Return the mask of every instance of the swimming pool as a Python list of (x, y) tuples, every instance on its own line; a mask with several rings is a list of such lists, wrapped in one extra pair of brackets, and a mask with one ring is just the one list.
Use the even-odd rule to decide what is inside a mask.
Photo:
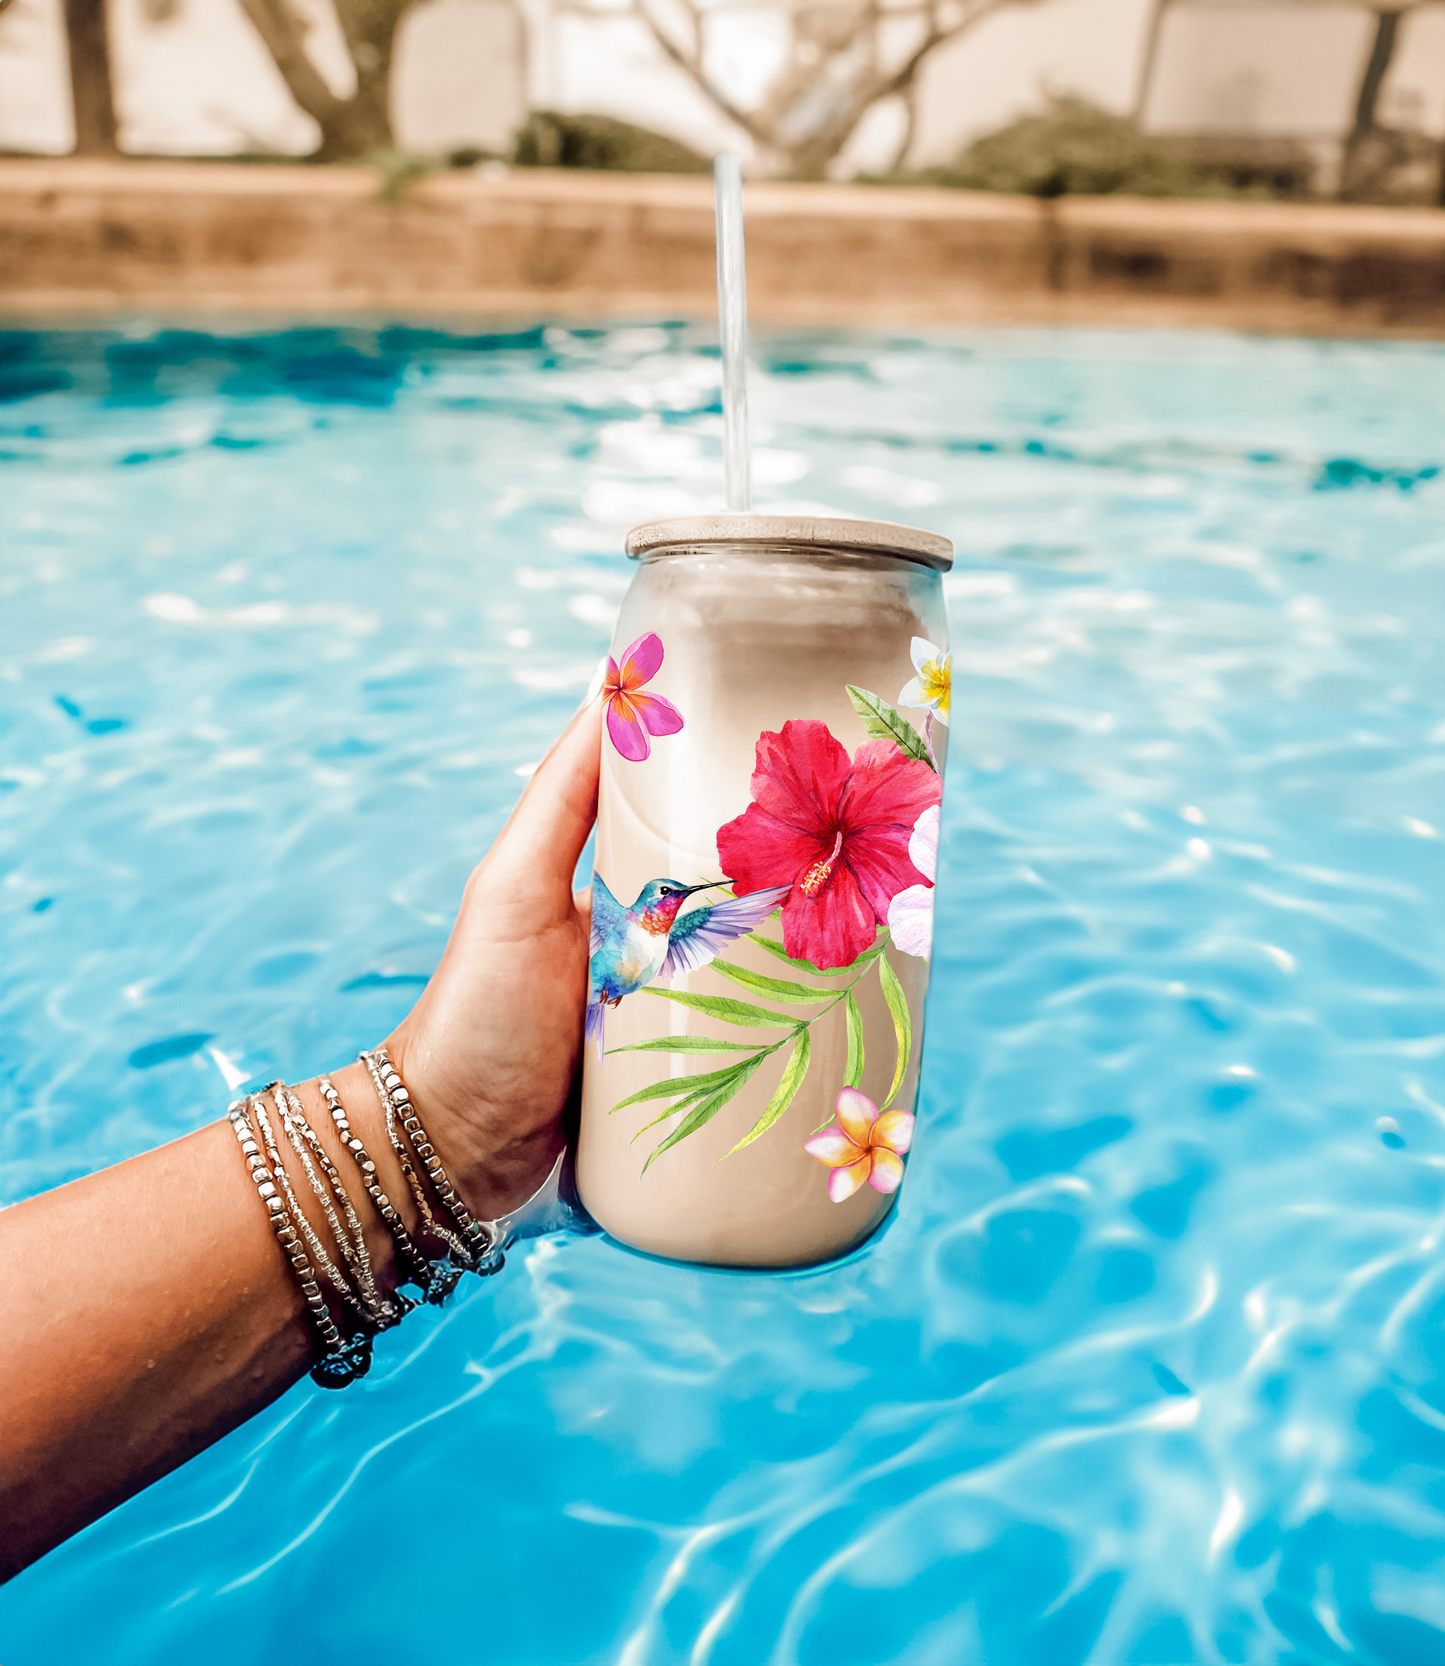
[[(1445, 1658), (1445, 548), (1440, 347), (1089, 332), (955, 335), (795, 335), (758, 344), (759, 498), (926, 523), (954, 537), (955, 706), (920, 1132), (901, 1206), (885, 1234), (845, 1265), (787, 1279), (666, 1267), (596, 1238), (546, 1239), (381, 1341), (371, 1377), (339, 1396), (308, 1385), (0, 1590), (4, 1663), (492, 1661), (507, 1666), (800, 1666), (1341, 1661), (1399, 1666)], [(218, 1116), (231, 1074), (306, 1076), (383, 1035), (435, 963), (465, 874), (588, 680), (628, 576), (619, 535), (633, 521), (709, 507), (719, 490), (716, 360), (687, 326), (443, 333), (349, 328), (204, 334), (141, 325), (0, 337), (0, 632), (5, 942), (0, 1139), (7, 1202)]]

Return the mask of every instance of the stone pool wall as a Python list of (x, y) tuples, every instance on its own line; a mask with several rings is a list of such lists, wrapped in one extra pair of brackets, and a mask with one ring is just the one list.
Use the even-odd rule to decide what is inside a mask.
[[(416, 180), (396, 203), (381, 200), (378, 175), (368, 169), (199, 162), (0, 160), (0, 314), (16, 317), (123, 311), (402, 313), (456, 319), (483, 314), (613, 317), (706, 314), (715, 307), (711, 185), (708, 180), (523, 170), (435, 174)], [(1093, 323), (1223, 327), (1318, 334), (1445, 335), (1445, 211), (1102, 198), (1055, 201), (929, 189), (759, 184), (747, 189), (751, 313), (758, 322), (837, 324)]]

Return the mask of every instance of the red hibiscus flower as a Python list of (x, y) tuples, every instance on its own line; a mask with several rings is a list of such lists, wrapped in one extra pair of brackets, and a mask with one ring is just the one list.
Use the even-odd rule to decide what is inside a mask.
[(852, 759), (822, 721), (785, 722), (781, 733), (765, 732), (759, 738), (751, 787), (753, 802), (742, 815), (718, 830), (719, 858), (738, 895), (788, 883), (793, 887), (782, 908), (784, 944), (788, 954), (826, 970), (849, 965), (872, 944), (894, 896), (911, 886), (930, 884), (909, 857), (909, 841), (920, 814), (941, 799), (940, 778), (926, 762), (907, 758), (890, 739), (873, 739), (862, 745)]

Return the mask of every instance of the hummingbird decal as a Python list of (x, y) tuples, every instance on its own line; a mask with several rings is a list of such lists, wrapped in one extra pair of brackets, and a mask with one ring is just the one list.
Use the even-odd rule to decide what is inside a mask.
[(716, 887), (717, 882), (689, 886), (667, 878), (648, 881), (630, 907), (620, 904), (595, 872), (593, 880), (586, 1038), (596, 1041), (599, 1059), (603, 1056), (604, 1011), (659, 977), (696, 970), (706, 964), (729, 943), (759, 925), (788, 894), (792, 885), (770, 887), (681, 913), (688, 896)]

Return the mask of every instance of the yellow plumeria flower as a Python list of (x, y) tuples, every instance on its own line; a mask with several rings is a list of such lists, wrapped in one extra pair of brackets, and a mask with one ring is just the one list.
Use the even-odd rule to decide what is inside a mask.
[(946, 726), (949, 722), (951, 683), (951, 655), (924, 639), (914, 637), (911, 642), (911, 657), (916, 674), (898, 696), (898, 705), (915, 709), (928, 709)]

